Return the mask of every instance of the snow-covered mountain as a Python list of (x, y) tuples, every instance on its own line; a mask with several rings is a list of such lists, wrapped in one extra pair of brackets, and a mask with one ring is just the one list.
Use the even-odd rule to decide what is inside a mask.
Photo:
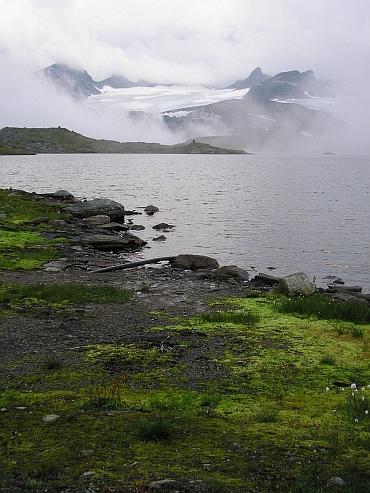
[[(330, 108), (336, 105), (327, 103), (335, 101), (334, 94), (320, 81), (315, 78), (313, 71), (300, 72), (296, 70), (280, 73), (274, 76), (265, 75), (259, 66), (245, 79), (220, 89), (203, 86), (173, 85), (160, 85), (143, 81), (133, 82), (121, 75), (114, 75), (102, 81), (94, 81), (86, 71), (72, 69), (66, 65), (56, 64), (44, 69), (43, 74), (61, 89), (80, 103), (92, 109), (124, 113), (135, 122), (141, 121), (152, 122), (160, 117), (162, 123), (172, 132), (181, 134), (181, 138), (196, 139), (225, 147), (244, 149), (248, 151), (263, 150), (301, 150), (323, 148), (331, 150), (337, 137), (346, 129), (346, 124)], [(327, 111), (318, 110), (320, 101)]]

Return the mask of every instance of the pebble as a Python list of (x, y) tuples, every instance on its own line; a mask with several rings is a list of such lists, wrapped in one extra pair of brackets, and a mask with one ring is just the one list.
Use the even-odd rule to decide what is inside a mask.
[(42, 418), (42, 421), (45, 422), (53, 422), (60, 418), (60, 416), (55, 414), (50, 414), (52, 415), (47, 415)]
[(343, 479), (339, 477), (331, 477), (328, 482), (329, 484), (339, 486), (344, 487), (346, 486), (346, 482)]

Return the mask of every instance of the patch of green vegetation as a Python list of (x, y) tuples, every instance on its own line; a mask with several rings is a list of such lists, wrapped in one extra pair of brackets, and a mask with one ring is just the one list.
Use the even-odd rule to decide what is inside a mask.
[(248, 326), (253, 326), (259, 322), (259, 315), (255, 312), (244, 310), (237, 310), (221, 311), (212, 311), (205, 313), (200, 314), (199, 317), (202, 321), (211, 323), (236, 324), (240, 325), (241, 324)]
[[(328, 493), (336, 488), (328, 482), (331, 477), (341, 477), (346, 483), (345, 491), (367, 492), (370, 479), (368, 456), (370, 449), (370, 407), (369, 325), (299, 316), (275, 310), (283, 297), (265, 296), (222, 300), (223, 305), (234, 307), (226, 312), (259, 313), (253, 325), (247, 320), (189, 318), (161, 328), (166, 337), (152, 332), (148, 341), (132, 344), (104, 344), (84, 346), (68, 352), (71, 363), (54, 368), (33, 357), (28, 363), (26, 373), (3, 383), (0, 389), (0, 425), (0, 488), (9, 485), (16, 477), (19, 488), (80, 491), (88, 489), (99, 491), (143, 491), (148, 482), (167, 478), (174, 480), (178, 491), (243, 493), (249, 491), (304, 493), (311, 492)], [(337, 380), (357, 385), (342, 390), (334, 385)], [(354, 327), (362, 328), (364, 337), (358, 338), (351, 332)], [(52, 422), (44, 422), (42, 418), (55, 413), (59, 418)], [(163, 339), (170, 341), (163, 348), (160, 343)], [(340, 335), (338, 327), (346, 327)]]
[(294, 297), (290, 299), (285, 299), (280, 303), (276, 305), (276, 308), (283, 313), (293, 313), (300, 314), (304, 316), (315, 316), (320, 319), (333, 320), (343, 320), (352, 322), (358, 324), (363, 324), (370, 323), (370, 308), (365, 304), (358, 301), (349, 301), (345, 302), (334, 300), (317, 293), (311, 296), (303, 297)]
[(7, 251), (7, 252), (0, 253), (0, 270), (26, 270), (39, 269), (46, 263), (61, 256), (56, 247), (52, 246), (43, 246), (39, 248), (35, 247), (28, 250)]
[(174, 437), (175, 433), (175, 428), (173, 423), (170, 419), (160, 416), (152, 418), (146, 418), (140, 421), (136, 425), (136, 429), (137, 435), (140, 440), (157, 442), (168, 441)]
[(19, 190), (5, 189), (0, 189), (0, 213), (6, 216), (1, 218), (0, 223), (6, 225), (19, 225), (40, 217), (47, 217), (51, 220), (59, 219), (68, 220), (68, 216), (63, 215), (61, 205), (48, 203), (36, 199), (36, 197), (31, 193), (24, 192)]
[(111, 285), (89, 285), (78, 283), (66, 283), (62, 284), (54, 283), (48, 284), (39, 283), (27, 285), (0, 285), (0, 302), (7, 303), (13, 306), (17, 306), (21, 303), (29, 302), (34, 303), (40, 303), (48, 305), (57, 305), (78, 304), (90, 302), (101, 303), (123, 303), (132, 299), (132, 290), (121, 289)]
[[(56, 245), (68, 241), (62, 237), (56, 239), (48, 240), (40, 236), (41, 232), (48, 229), (50, 220), (59, 219), (69, 219), (60, 213), (61, 206), (45, 203), (34, 198), (32, 194), (20, 191), (6, 190), (0, 190), (0, 270), (27, 270), (41, 268), (43, 264), (60, 256)], [(43, 218), (40, 223), (33, 224), (31, 220)]]

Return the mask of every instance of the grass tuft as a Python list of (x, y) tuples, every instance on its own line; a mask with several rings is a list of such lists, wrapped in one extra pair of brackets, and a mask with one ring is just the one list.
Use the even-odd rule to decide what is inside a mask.
[(131, 299), (133, 294), (132, 290), (120, 289), (114, 286), (106, 285), (97, 286), (91, 285), (67, 283), (63, 284), (48, 284), (38, 283), (40, 284), (25, 285), (21, 286), (15, 285), (4, 285), (0, 286), (0, 302), (12, 303), (13, 302), (19, 302), (23, 300), (31, 300), (39, 302), (61, 304), (76, 304), (90, 302), (102, 303), (106, 302), (119, 303), (126, 302)]
[(320, 319), (335, 320), (342, 320), (352, 322), (358, 324), (365, 324), (370, 322), (370, 309), (366, 304), (356, 301), (348, 301), (344, 302), (336, 300), (332, 300), (320, 294), (315, 294), (309, 297), (298, 297), (284, 300), (275, 304), (276, 309), (282, 313), (290, 313), (308, 316), (313, 315)]
[(237, 309), (238, 310), (222, 311), (214, 311), (201, 314), (199, 316), (202, 322), (217, 323), (230, 323), (251, 326), (255, 325), (259, 322), (260, 318), (258, 314), (252, 311), (247, 310)]
[(136, 425), (137, 435), (140, 440), (151, 442), (160, 442), (167, 441), (171, 440), (174, 436), (174, 427), (172, 422), (170, 419), (162, 417), (156, 417), (154, 418), (147, 418), (141, 421)]

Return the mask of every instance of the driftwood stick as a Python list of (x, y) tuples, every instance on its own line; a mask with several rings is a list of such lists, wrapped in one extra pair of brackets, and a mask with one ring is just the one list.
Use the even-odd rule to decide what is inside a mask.
[(117, 265), (98, 269), (90, 272), (95, 273), (99, 273), (112, 271), (116, 270), (120, 270), (143, 265), (155, 263), (162, 261), (170, 261), (174, 260), (177, 256), (168, 256), (166, 257), (154, 258), (152, 259), (144, 260), (122, 264)]

